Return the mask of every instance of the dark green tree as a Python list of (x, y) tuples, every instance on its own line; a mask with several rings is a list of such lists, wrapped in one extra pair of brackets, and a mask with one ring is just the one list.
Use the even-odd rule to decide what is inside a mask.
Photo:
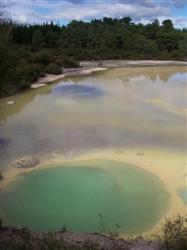
[(173, 25), (172, 21), (169, 19), (165, 20), (162, 22), (162, 24), (163, 26), (166, 31), (169, 31), (173, 29), (174, 28)]
[(0, 96), (4, 96), (12, 94), (24, 88), (29, 88), (31, 83), (36, 80), (39, 76), (43, 76), (46, 72), (61, 72), (61, 67), (79, 67), (77, 61), (84, 60), (126, 59), (160, 59), (169, 60), (173, 59), (182, 60), (187, 60), (187, 29), (182, 30), (174, 28), (172, 21), (169, 19), (163, 21), (161, 26), (157, 20), (145, 25), (133, 23), (132, 17), (124, 17), (120, 19), (107, 17), (89, 22), (79, 21), (74, 20), (65, 26), (61, 26), (52, 22), (48, 23), (30, 25), (26, 24), (17, 24), (5, 19), (0, 10)]
[(33, 34), (32, 39), (32, 44), (35, 49), (40, 48), (42, 47), (44, 42), (44, 38), (42, 32), (40, 30), (36, 30)]

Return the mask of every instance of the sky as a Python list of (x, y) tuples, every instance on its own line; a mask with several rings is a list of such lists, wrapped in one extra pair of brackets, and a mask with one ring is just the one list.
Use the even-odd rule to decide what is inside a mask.
[(104, 17), (121, 18), (125, 16), (130, 16), (135, 23), (141, 23), (145, 24), (157, 19), (161, 22), (165, 19), (171, 19), (177, 28), (182, 28), (187, 27), (187, 0), (0, 0), (0, 2), (5, 8), (6, 15), (15, 21), (23, 23), (40, 23), (54, 21), (55, 23), (66, 24), (72, 20), (80, 20), (89, 21), (93, 19), (100, 19)]

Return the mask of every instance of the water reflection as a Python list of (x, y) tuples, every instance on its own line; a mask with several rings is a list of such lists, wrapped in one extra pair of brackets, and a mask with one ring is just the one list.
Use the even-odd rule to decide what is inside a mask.
[(187, 68), (185, 67), (181, 67), (147, 67), (140, 68), (142, 67), (136, 68), (127, 68), (128, 70), (127, 72), (124, 67), (124, 69), (122, 79), (126, 81), (126, 80), (130, 80), (131, 77), (138, 77), (143, 76), (147, 78), (147, 80), (154, 81), (160, 81), (167, 82), (172, 77), (176, 76), (184, 81), (186, 80), (186, 76), (185, 73), (187, 73)]
[(79, 98), (90, 97), (94, 97), (103, 95), (103, 91), (100, 88), (93, 86), (77, 84), (63, 84), (63, 83), (58, 85), (53, 88), (52, 93), (58, 96), (62, 96), (67, 97), (74, 98), (81, 97)]
[[(116, 148), (157, 148), (165, 150), (172, 150), (184, 153), (186, 144), (185, 128), (186, 122), (186, 83), (187, 71), (185, 67), (143, 67), (141, 68), (124, 68), (114, 69), (91, 76), (85, 77), (76, 77), (65, 79), (56, 84), (32, 91), (26, 92), (13, 97), (1, 100), (1, 137), (10, 139), (11, 143), (7, 144), (0, 156), (3, 160), (4, 166), (11, 161), (19, 157), (26, 155), (34, 155), (59, 150), (63, 151), (64, 153), (84, 151), (91, 149)], [(10, 99), (14, 101), (14, 105), (7, 105), (6, 101)]]
[[(26, 91), (21, 93), (14, 96), (11, 96), (6, 98), (0, 99), (0, 124), (9, 117), (16, 115), (16, 114), (21, 112), (25, 107), (27, 105), (34, 100), (35, 97), (43, 95), (48, 94), (51, 92), (51, 87), (49, 86), (44, 87), (46, 88), (34, 89), (26, 90)], [(10, 105), (6, 104), (10, 101), (13, 101), (13, 105)]]

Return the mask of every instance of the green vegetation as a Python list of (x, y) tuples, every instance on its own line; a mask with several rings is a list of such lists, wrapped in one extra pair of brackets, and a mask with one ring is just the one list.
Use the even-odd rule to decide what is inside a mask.
[[(149, 244), (153, 241), (148, 240), (144, 240), (143, 237), (140, 237), (140, 243), (137, 239), (133, 241), (129, 239), (125, 240), (121, 240), (115, 237), (93, 234), (99, 236), (93, 240), (88, 240), (84, 239), (84, 234), (79, 240), (71, 238), (74, 241), (68, 243), (65, 241), (65, 237), (66, 229), (55, 233), (32, 233), (25, 229), (20, 229), (4, 227), (0, 219), (0, 249), (3, 250), (34, 250), (99, 250), (104, 250), (108, 249), (117, 250), (128, 250), (136, 248), (142, 247), (141, 239), (143, 242), (146, 249), (159, 250), (183, 250), (187, 249), (187, 217), (178, 216), (172, 220), (167, 220), (163, 228), (162, 234), (162, 238), (154, 240), (159, 244), (153, 245)], [(70, 232), (67, 238), (72, 237)]]
[(187, 249), (187, 217), (177, 216), (176, 218), (171, 221), (172, 220), (166, 220), (166, 222), (163, 228), (163, 236), (161, 249), (168, 250), (182, 250)]
[(174, 28), (171, 20), (164, 20), (161, 25), (157, 20), (147, 25), (139, 24), (134, 24), (130, 17), (125, 17), (120, 19), (104, 18), (101, 20), (92, 20), (91, 22), (75, 21), (70, 22), (67, 26), (62, 26), (52, 23), (54, 22), (41, 24), (27, 25), (13, 23), (4, 19), (1, 11), (0, 16), (0, 76), (0, 97), (11, 95), (21, 90), (29, 87), (31, 83), (46, 72), (57, 74), (61, 74), (61, 67), (79, 67), (77, 61), (84, 60), (124, 59), (162, 59), (167, 60), (172, 59), (183, 60), (187, 59), (187, 29), (182, 30)]
[(62, 70), (58, 65), (54, 63), (52, 63), (48, 64), (45, 68), (45, 70), (47, 73), (54, 74), (59, 75), (57, 74), (62, 74)]

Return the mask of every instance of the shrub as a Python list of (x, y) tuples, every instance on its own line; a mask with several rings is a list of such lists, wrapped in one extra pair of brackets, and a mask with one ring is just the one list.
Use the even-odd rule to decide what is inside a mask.
[(34, 63), (42, 63), (40, 64), (46, 65), (52, 62), (53, 61), (53, 57), (49, 51), (47, 50), (41, 50), (41, 51), (31, 54), (30, 59), (31, 62)]
[(58, 74), (62, 74), (62, 70), (58, 65), (54, 63), (51, 63), (45, 67), (45, 71), (48, 73), (58, 75)]
[(163, 231), (163, 236), (162, 240), (161, 249), (168, 250), (182, 250), (187, 249), (187, 216), (184, 217), (179, 215), (174, 220), (170, 221), (171, 220), (166, 220), (166, 223), (164, 224)]
[(23, 65), (19, 65), (16, 70), (17, 74), (15, 76), (15, 81), (19, 87), (19, 89), (25, 89), (30, 87), (31, 83), (32, 82), (36, 81), (38, 76), (37, 72), (35, 70), (33, 65), (31, 64), (27, 64)]
[(78, 68), (79, 67), (79, 63), (73, 59), (68, 57), (63, 57), (63, 67), (66, 68)]
[(37, 64), (29, 63), (25, 62), (25, 64), (23, 63), (19, 64), (16, 68), (14, 76), (13, 75), (11, 83), (13, 86), (17, 86), (20, 89), (24, 89), (29, 88), (32, 82), (36, 81), (38, 77), (44, 76), (44, 68), (42, 64)]
[(40, 64), (33, 64), (33, 70), (37, 76), (37, 77), (40, 76), (38, 77), (43, 77), (45, 74), (43, 65), (39, 63)]
[(61, 67), (63, 67), (63, 61), (62, 57), (58, 57), (55, 59), (55, 63)]
[(0, 97), (5, 97), (9, 95), (13, 95), (17, 93), (19, 90), (18, 86), (16, 84), (15, 85), (13, 81), (9, 82), (11, 81), (7, 81), (6, 83), (0, 84)]

